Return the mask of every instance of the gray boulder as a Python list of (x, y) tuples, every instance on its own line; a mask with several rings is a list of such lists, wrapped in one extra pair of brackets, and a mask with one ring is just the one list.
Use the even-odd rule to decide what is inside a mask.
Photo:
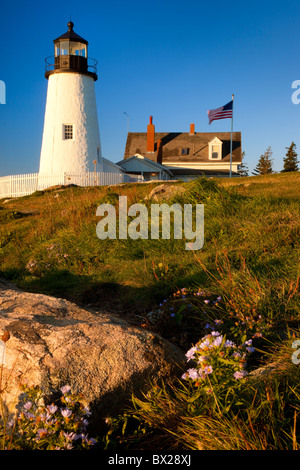
[(156, 202), (160, 202), (160, 201), (169, 199), (175, 196), (176, 195), (182, 194), (185, 190), (184, 186), (179, 185), (165, 184), (160, 184), (152, 189), (146, 199), (149, 199)]
[(168, 378), (176, 374), (181, 374), (185, 364), (185, 356), (183, 352), (156, 334), (130, 324), (122, 318), (109, 314), (85, 310), (68, 301), (45, 295), (24, 292), (5, 282), (0, 282), (0, 338), (7, 330), (11, 336), (6, 343), (2, 382), (3, 397), (9, 410), (13, 410), (20, 392), (19, 385), (23, 383), (42, 386), (47, 393), (64, 385), (70, 385), (73, 393), (82, 393), (93, 414), (94, 421), (102, 417), (109, 416), (122, 411), (133, 393), (138, 396), (142, 392), (146, 393), (150, 388), (150, 383), (154, 383), (161, 378)]

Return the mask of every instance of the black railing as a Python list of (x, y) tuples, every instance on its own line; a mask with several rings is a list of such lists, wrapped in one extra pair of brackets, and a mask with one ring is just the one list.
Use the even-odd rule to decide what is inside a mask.
[(59, 56), (50, 56), (45, 59), (45, 72), (51, 72), (58, 69), (78, 70), (80, 72), (88, 72), (97, 75), (97, 70), (98, 60), (91, 58), (85, 58), (81, 56), (69, 55), (63, 55)]

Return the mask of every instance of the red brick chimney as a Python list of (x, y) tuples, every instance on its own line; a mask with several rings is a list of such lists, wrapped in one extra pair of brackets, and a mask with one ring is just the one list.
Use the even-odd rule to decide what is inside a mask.
[(195, 124), (191, 123), (190, 126), (190, 135), (194, 135), (195, 133)]
[(154, 117), (150, 116), (149, 125), (148, 123), (147, 130), (147, 152), (154, 152), (155, 136), (155, 127), (152, 122), (153, 118)]

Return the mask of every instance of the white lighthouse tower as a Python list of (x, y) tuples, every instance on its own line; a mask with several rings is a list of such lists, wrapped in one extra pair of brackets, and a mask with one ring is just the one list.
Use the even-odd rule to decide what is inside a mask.
[(54, 58), (46, 58), (46, 71), (45, 76), (48, 80), (48, 87), (40, 161), (39, 176), (52, 177), (52, 183), (61, 183), (61, 174), (81, 175), (89, 171), (102, 171), (103, 167), (95, 93), (95, 82), (97, 78), (97, 61), (88, 58), (88, 42), (73, 31), (74, 24), (70, 21), (66, 33), (54, 40)]

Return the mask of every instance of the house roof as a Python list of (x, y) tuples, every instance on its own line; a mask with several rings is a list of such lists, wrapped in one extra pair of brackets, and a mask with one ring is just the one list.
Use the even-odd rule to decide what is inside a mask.
[[(162, 164), (167, 164), (172, 162), (183, 163), (212, 162), (209, 159), (209, 148), (208, 144), (215, 136), (223, 142), (222, 149), (222, 162), (230, 162), (230, 148), (231, 132), (218, 132), (196, 133), (192, 134), (188, 133), (172, 132), (155, 132), (155, 151), (151, 153), (147, 152), (147, 132), (140, 133), (128, 133), (124, 156), (124, 159), (130, 158), (133, 155), (138, 153), (150, 159), (155, 161), (157, 157), (157, 142), (161, 139), (162, 149)], [(242, 162), (241, 132), (233, 132), (233, 141), (232, 162)], [(189, 149), (188, 154), (182, 155), (182, 149)]]
[(117, 165), (122, 166), (120, 167), (126, 168), (131, 161), (139, 162), (140, 164), (141, 165), (145, 167), (145, 171), (153, 172), (154, 171), (158, 172), (163, 171), (169, 174), (170, 175), (172, 175), (172, 171), (159, 163), (149, 159), (139, 154), (135, 154), (117, 163)]
[(88, 45), (88, 41), (83, 38), (73, 31), (74, 23), (72, 23), (71, 20), (68, 24), (68, 31), (62, 35), (52, 41), (54, 42), (66, 40), (80, 42), (85, 44)]

